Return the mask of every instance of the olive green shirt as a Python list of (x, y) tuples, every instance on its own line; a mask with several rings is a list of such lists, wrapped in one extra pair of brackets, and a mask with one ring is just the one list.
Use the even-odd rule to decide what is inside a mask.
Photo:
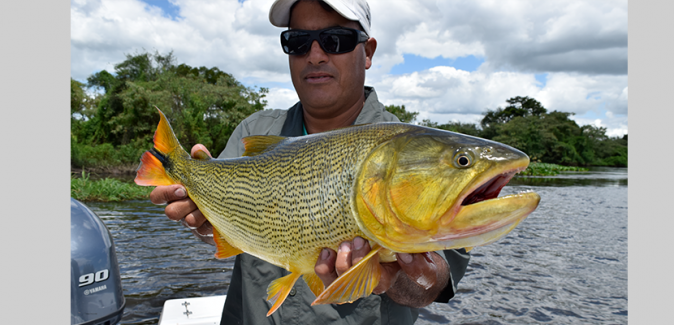
[[(271, 281), (289, 274), (286, 270), (244, 253), (237, 256), (221, 321), (221, 325), (240, 324), (322, 324), (413, 324), (419, 315), (418, 309), (400, 305), (390, 299), (386, 294), (374, 295), (360, 299), (353, 303), (310, 306), (315, 297), (304, 281), (297, 281), (287, 298), (276, 312), (267, 318), (266, 314), (271, 305), (266, 300), (267, 295), (266, 290)], [(240, 139), (252, 135), (268, 135), (301, 136), (304, 123), (301, 102), (286, 110), (265, 110), (254, 113), (239, 124), (233, 133), (219, 158), (241, 157), (245, 149)], [(456, 286), (465, 272), (470, 256), (463, 249), (437, 252), (449, 263), (451, 276), (448, 285), (435, 301), (446, 302), (456, 293)], [(372, 87), (365, 87), (366, 99), (362, 110), (354, 123), (354, 125), (381, 122), (399, 122), (398, 118), (386, 110), (383, 104), (379, 102), (376, 93)]]

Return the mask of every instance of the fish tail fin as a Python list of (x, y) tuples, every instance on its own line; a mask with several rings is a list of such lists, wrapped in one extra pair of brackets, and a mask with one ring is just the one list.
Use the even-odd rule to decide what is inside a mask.
[(137, 170), (137, 175), (135, 179), (136, 184), (144, 186), (163, 186), (177, 183), (166, 174), (166, 167), (169, 163), (169, 156), (177, 150), (182, 151), (183, 155), (189, 156), (180, 145), (168, 122), (163, 112), (157, 108), (160, 116), (160, 121), (153, 138), (154, 148), (144, 153), (141, 158), (141, 163)]
[(275, 280), (270, 283), (267, 289), (268, 296), (266, 300), (273, 304), (266, 316), (269, 316), (275, 312), (281, 305), (284, 301), (294, 285), (294, 284), (299, 278), (302, 274), (298, 272), (292, 272), (292, 273), (281, 278)]
[(353, 302), (360, 298), (369, 296), (379, 283), (382, 271), (379, 262), (378, 254), (382, 247), (375, 247), (364, 258), (339, 277), (318, 296), (312, 305), (323, 304), (338, 303), (337, 304)]

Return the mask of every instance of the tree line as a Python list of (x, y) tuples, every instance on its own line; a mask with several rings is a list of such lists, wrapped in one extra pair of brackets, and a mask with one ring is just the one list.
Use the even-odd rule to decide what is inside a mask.
[[(421, 121), (421, 125), (462, 133), (492, 140), (510, 145), (521, 150), (529, 155), (532, 161), (570, 166), (604, 166), (627, 167), (627, 147), (628, 137), (626, 133), (623, 137), (610, 137), (606, 135), (607, 128), (590, 125), (579, 126), (571, 117), (573, 113), (554, 111), (550, 112), (539, 102), (533, 98), (517, 96), (506, 100), (508, 106), (487, 111), (479, 124), (473, 123), (451, 122), (440, 124), (426, 120)], [(398, 116), (403, 122), (415, 122), (418, 112), (406, 112), (404, 105), (400, 106), (391, 105), (386, 108)]]
[[(152, 145), (153, 133), (160, 119), (155, 106), (164, 112), (180, 142), (185, 145), (202, 143), (215, 154), (223, 150), (233, 130), (244, 118), (266, 106), (265, 96), (269, 91), (265, 88), (254, 89), (244, 86), (231, 75), (216, 68), (194, 67), (184, 64), (177, 65), (173, 54), (162, 55), (156, 52), (126, 55), (126, 60), (114, 65), (114, 74), (105, 70), (95, 73), (88, 78), (86, 84), (71, 79), (71, 164), (75, 167), (98, 167), (106, 165), (137, 164), (140, 154)], [(86, 90), (98, 91), (94, 97), (86, 96)]]
[[(151, 148), (153, 133), (159, 120), (155, 105), (165, 113), (180, 142), (187, 147), (202, 142), (214, 155), (222, 151), (235, 127), (250, 114), (266, 108), (267, 103), (264, 99), (269, 89), (245, 87), (231, 75), (216, 68), (194, 67), (184, 64), (176, 64), (176, 58), (171, 54), (147, 53), (127, 54), (124, 61), (114, 65), (114, 74), (104, 70), (94, 73), (83, 83), (71, 78), (71, 166), (76, 167), (101, 167), (119, 165), (135, 166), (142, 152)], [(584, 165), (627, 166), (627, 136), (620, 138), (608, 138), (604, 127), (579, 126), (569, 117), (572, 113), (548, 112), (536, 99), (525, 97), (508, 98), (508, 106), (487, 112), (480, 124), (453, 122), (440, 124), (426, 120), (420, 121), (421, 125), (459, 132), (505, 143), (524, 151), (535, 161), (572, 165)], [(385, 107), (404, 122), (415, 122), (418, 113), (406, 111), (404, 106), (389, 105)]]

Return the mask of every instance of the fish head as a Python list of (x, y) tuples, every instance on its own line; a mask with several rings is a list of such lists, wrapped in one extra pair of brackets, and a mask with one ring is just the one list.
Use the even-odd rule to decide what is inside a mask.
[[(417, 252), (451, 248), (456, 245), (471, 246), (483, 245), (504, 236), (503, 227), (518, 223), (534, 210), (540, 199), (536, 193), (516, 195), (512, 198), (497, 198), (501, 190), (516, 173), (525, 169), (529, 163), (528, 156), (515, 148), (496, 142), (462, 134), (430, 128), (419, 127), (410, 132), (401, 134), (381, 144), (371, 152), (362, 165), (355, 182), (353, 208), (359, 225), (366, 235), (374, 237), (381, 245), (394, 251)], [(471, 238), (471, 240), (456, 240), (460, 238)]]

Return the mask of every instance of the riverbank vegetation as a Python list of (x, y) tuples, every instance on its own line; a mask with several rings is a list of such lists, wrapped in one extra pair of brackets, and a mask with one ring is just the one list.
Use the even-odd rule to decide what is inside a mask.
[(575, 166), (563, 166), (555, 164), (544, 163), (536, 162), (531, 162), (527, 169), (517, 174), (516, 176), (552, 176), (560, 174), (562, 172), (584, 172), (589, 170), (588, 168)]
[(71, 197), (81, 201), (93, 201), (114, 202), (138, 199), (147, 200), (153, 187), (142, 187), (131, 182), (127, 182), (114, 178), (106, 178), (95, 180), (90, 179), (90, 175), (83, 171), (80, 177), (71, 177)]
[[(85, 83), (71, 79), (71, 166), (73, 170), (85, 169), (90, 172), (124, 172), (130, 174), (137, 168), (141, 154), (152, 147), (153, 134), (159, 119), (155, 106), (164, 112), (181, 144), (188, 149), (196, 143), (202, 143), (215, 155), (222, 151), (235, 127), (250, 114), (266, 108), (267, 89), (245, 87), (231, 75), (216, 68), (196, 67), (177, 63), (172, 53), (162, 55), (157, 52), (126, 55), (126, 60), (114, 65), (114, 73), (103, 70), (90, 76)], [(418, 124), (490, 139), (510, 145), (523, 151), (531, 157), (532, 167), (523, 174), (541, 175), (563, 171), (562, 166), (553, 168), (549, 164), (568, 166), (627, 166), (627, 137), (607, 137), (606, 128), (589, 125), (580, 126), (570, 118), (572, 113), (549, 111), (532, 97), (514, 97), (507, 100), (508, 106), (487, 111), (479, 123), (448, 122), (444, 124), (423, 120)], [(78, 172), (73, 179), (77, 193), (94, 193), (84, 188), (93, 184), (112, 189), (123, 186), (109, 181), (81, 181)], [(390, 105), (385, 107), (404, 122), (414, 123), (419, 113), (406, 111), (404, 105)]]

